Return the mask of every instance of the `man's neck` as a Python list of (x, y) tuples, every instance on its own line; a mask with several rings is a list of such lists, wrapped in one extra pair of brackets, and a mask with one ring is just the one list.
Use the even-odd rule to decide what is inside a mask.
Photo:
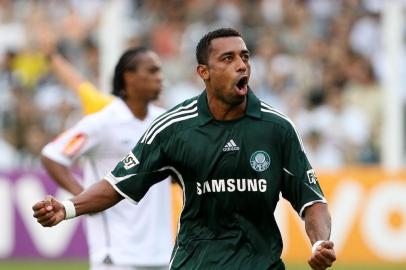
[(140, 99), (126, 99), (125, 102), (132, 113), (137, 119), (144, 120), (147, 115), (148, 111), (148, 102), (145, 101)]
[(245, 98), (245, 99), (241, 104), (237, 105), (226, 104), (226, 103), (212, 96), (208, 95), (207, 97), (208, 101), (208, 105), (209, 109), (213, 116), (215, 120), (226, 121), (242, 118), (245, 114), (247, 102), (247, 98)]

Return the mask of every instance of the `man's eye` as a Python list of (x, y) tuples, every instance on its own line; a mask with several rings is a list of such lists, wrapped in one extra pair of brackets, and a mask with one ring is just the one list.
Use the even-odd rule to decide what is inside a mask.
[(149, 69), (149, 73), (153, 74), (156, 73), (160, 72), (160, 68), (154, 67)]
[(223, 60), (226, 61), (231, 61), (232, 59), (232, 57), (230, 56), (225, 57)]

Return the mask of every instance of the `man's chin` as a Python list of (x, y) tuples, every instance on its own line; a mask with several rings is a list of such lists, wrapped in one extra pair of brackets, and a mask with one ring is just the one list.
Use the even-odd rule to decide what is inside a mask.
[(228, 100), (228, 103), (233, 106), (237, 106), (242, 104), (245, 100), (246, 99), (246, 95), (237, 95), (239, 96), (234, 96)]
[(154, 101), (158, 100), (160, 95), (161, 91), (154, 93), (154, 95), (152, 95), (151, 100)]

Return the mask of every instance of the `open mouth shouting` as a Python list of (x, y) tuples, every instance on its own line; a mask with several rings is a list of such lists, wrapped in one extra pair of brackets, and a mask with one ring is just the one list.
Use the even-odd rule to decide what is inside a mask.
[(236, 90), (239, 95), (246, 95), (248, 91), (248, 80), (249, 80), (247, 75), (245, 75), (240, 78), (239, 79), (236, 84), (235, 87)]

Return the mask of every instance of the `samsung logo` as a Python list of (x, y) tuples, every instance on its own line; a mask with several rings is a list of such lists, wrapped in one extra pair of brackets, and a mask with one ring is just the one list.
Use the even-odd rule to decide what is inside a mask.
[(215, 179), (202, 182), (204, 183), (196, 182), (197, 194), (201, 195), (205, 193), (232, 192), (267, 192), (267, 181), (264, 179), (248, 179), (242, 178), (240, 179)]

